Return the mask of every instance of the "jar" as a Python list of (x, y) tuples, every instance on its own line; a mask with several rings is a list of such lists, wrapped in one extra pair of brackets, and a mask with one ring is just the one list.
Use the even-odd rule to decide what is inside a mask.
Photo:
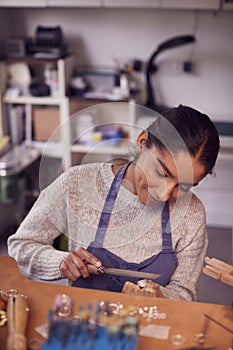
[(91, 144), (92, 142), (92, 136), (94, 131), (95, 125), (94, 126), (93, 116), (90, 114), (83, 114), (79, 116), (78, 116), (77, 120), (76, 131), (76, 138), (78, 143), (85, 144)]

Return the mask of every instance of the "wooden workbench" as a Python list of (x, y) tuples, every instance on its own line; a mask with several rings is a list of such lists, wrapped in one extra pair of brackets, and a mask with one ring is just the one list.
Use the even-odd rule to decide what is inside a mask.
[[(33, 329), (47, 322), (47, 311), (53, 304), (56, 295), (62, 293), (66, 293), (73, 299), (76, 311), (79, 305), (85, 305), (88, 301), (94, 304), (96, 301), (106, 301), (114, 303), (120, 302), (124, 305), (130, 305), (135, 304), (142, 307), (147, 306), (157, 306), (160, 313), (165, 313), (166, 317), (163, 319), (152, 320), (150, 324), (170, 326), (169, 336), (166, 340), (144, 337), (139, 337), (139, 341), (137, 350), (172, 349), (182, 349), (190, 347), (198, 347), (194, 339), (195, 334), (201, 332), (204, 319), (204, 313), (210, 316), (222, 324), (227, 330), (210, 320), (206, 335), (206, 340), (203, 347), (214, 347), (220, 350), (227, 350), (232, 347), (233, 331), (233, 314), (232, 307), (224, 305), (171, 300), (160, 298), (147, 297), (126, 295), (127, 294), (77, 288), (34, 281), (27, 279), (21, 275), (18, 269), (17, 264), (13, 258), (5, 256), (0, 256), (0, 290), (16, 289), (21, 293), (28, 296), (30, 310), (27, 334), (28, 339), (36, 338), (41, 340), (45, 340)], [(171, 335), (181, 333), (185, 338), (185, 343), (178, 347), (171, 344), (170, 339)], [(0, 327), (0, 349), (5, 349), (5, 341), (7, 334), (7, 326)], [(140, 317), (140, 323), (143, 325), (147, 324), (145, 318)]]

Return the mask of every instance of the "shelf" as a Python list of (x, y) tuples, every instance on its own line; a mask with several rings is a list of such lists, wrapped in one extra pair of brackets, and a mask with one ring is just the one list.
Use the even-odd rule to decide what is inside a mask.
[(64, 154), (64, 147), (62, 143), (63, 142), (53, 142), (31, 141), (25, 141), (25, 145), (30, 146), (38, 150), (41, 154), (57, 158), (61, 158)]
[[(70, 55), (63, 59), (54, 60), (46, 59), (38, 59), (26, 58), (0, 61), (0, 83), (2, 92), (7, 91), (7, 65), (12, 62), (21, 61), (30, 64), (38, 64), (42, 65), (47, 62), (56, 61), (58, 77), (58, 93), (56, 97), (50, 96), (43, 97), (39, 96), (25, 95), (13, 97), (6, 93), (0, 100), (1, 104), (4, 104), (4, 108), (0, 108), (0, 135), (2, 131), (3, 125), (2, 120), (7, 127), (7, 121), (13, 120), (12, 124), (15, 125), (13, 117), (17, 113), (12, 113), (17, 107), (25, 106), (25, 118), (21, 120), (25, 123), (25, 143), (34, 148), (42, 155), (63, 159), (63, 170), (68, 169), (72, 164), (71, 154), (78, 153), (82, 154), (89, 153), (96, 155), (126, 156), (129, 152), (129, 140), (125, 139), (117, 144), (112, 140), (91, 145), (72, 144), (71, 137), (73, 131), (69, 116), (89, 107), (99, 105), (98, 110), (98, 124), (113, 123), (119, 122), (134, 125), (135, 115), (135, 104), (133, 100), (118, 104), (119, 108), (112, 109), (105, 99), (85, 99), (82, 97), (70, 97), (66, 96), (67, 89), (73, 69), (74, 61), (74, 57)], [(35, 106), (39, 107), (44, 106), (57, 107), (55, 113), (59, 112), (60, 133), (60, 137), (56, 143), (54, 137), (52, 142), (36, 141), (33, 138), (46, 141), (47, 137), (38, 137), (35, 132)], [(46, 126), (47, 118), (40, 118), (41, 127)], [(52, 108), (51, 113), (46, 114), (52, 118)], [(32, 130), (34, 125), (34, 136)]]
[(7, 64), (22, 62), (29, 64), (40, 64), (40, 65), (44, 63), (56, 63), (60, 60), (64, 60), (68, 58), (71, 55), (67, 55), (63, 57), (53, 58), (38, 58), (31, 56), (27, 55), (29, 56), (17, 57), (7, 57), (4, 59), (0, 61)]
[(60, 105), (61, 103), (61, 97), (43, 97), (25, 96), (20, 96), (18, 97), (13, 97), (15, 98), (9, 97), (3, 97), (3, 101), (4, 103), (15, 104), (22, 104), (41, 105)]
[(88, 145), (74, 144), (71, 148), (71, 152), (82, 153), (102, 154), (121, 155), (127, 155), (129, 152), (129, 141), (130, 140), (126, 139), (120, 142), (120, 143), (116, 145), (111, 145), (113, 144), (111, 140), (105, 141), (103, 147), (103, 142), (97, 143), (93, 145)]

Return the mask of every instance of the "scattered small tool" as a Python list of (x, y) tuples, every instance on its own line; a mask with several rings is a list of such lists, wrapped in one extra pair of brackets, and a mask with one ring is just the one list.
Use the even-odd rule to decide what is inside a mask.
[(233, 286), (233, 265), (224, 262), (218, 259), (214, 258), (205, 257), (205, 263), (207, 264), (203, 269), (203, 273), (213, 278), (217, 279), (226, 284)]
[(7, 308), (8, 329), (9, 333), (7, 340), (7, 350), (27, 350), (27, 340), (25, 335), (28, 319), (29, 309), (27, 299), (23, 296), (18, 294), (10, 297), (8, 301)]

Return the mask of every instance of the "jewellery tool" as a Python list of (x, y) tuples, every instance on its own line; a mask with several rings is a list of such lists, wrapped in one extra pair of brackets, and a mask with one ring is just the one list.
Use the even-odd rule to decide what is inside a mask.
[(213, 278), (217, 279), (226, 284), (233, 286), (233, 266), (218, 259), (214, 258), (205, 257), (205, 261), (206, 265), (203, 269), (203, 273)]
[(87, 268), (90, 274), (104, 274), (102, 273), (117, 275), (130, 277), (137, 278), (149, 279), (153, 280), (157, 279), (162, 275), (158, 274), (150, 273), (146, 272), (130, 270), (114, 268), (107, 268), (103, 266), (102, 266), (98, 268), (93, 265), (89, 264), (87, 264)]
[(28, 319), (29, 309), (27, 300), (25, 296), (19, 295), (14, 295), (9, 298), (7, 306), (8, 330), (9, 334), (7, 340), (7, 350), (15, 350), (13, 349), (22, 350), (27, 350), (27, 340), (25, 335)]

